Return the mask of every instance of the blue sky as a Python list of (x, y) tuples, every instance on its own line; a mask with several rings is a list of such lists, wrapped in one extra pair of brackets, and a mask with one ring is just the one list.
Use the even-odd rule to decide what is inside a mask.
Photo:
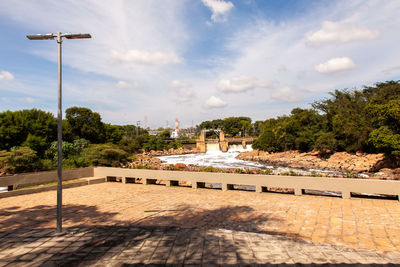
[(400, 0), (371, 1), (294, 1), (219, 0), (133, 1), (101, 1), (1, 0), (0, 7), (0, 111), (37, 108), (55, 113), (57, 109), (57, 47), (55, 41), (28, 41), (26, 34), (58, 32), (91, 33), (93, 38), (88, 40), (65, 40), (63, 44), (63, 107), (84, 106), (100, 113), (105, 122), (120, 124), (134, 124), (138, 121), (151, 127), (165, 126), (167, 119), (171, 126), (176, 116), (184, 128), (205, 120), (235, 116), (248, 116), (255, 120), (261, 120), (289, 113), (293, 107), (309, 107), (312, 102), (328, 97), (328, 92), (344, 88), (357, 88), (383, 81), (400, 79), (400, 15)]

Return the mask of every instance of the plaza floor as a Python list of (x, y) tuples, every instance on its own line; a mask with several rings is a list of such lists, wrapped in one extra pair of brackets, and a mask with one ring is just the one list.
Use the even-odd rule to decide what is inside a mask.
[(0, 266), (137, 266), (145, 265), (208, 266), (267, 265), (320, 264), (341, 265), (374, 264), (381, 265), (400, 264), (400, 203), (395, 200), (369, 199), (345, 199), (329, 197), (236, 191), (224, 192), (212, 189), (196, 189), (134, 184), (105, 183), (63, 190), (63, 223), (65, 232), (59, 236), (55, 232), (56, 191), (0, 199)]

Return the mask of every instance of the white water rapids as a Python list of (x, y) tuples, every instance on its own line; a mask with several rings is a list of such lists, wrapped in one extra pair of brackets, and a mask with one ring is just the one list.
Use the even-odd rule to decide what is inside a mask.
[(219, 144), (215, 144), (215, 147), (211, 145), (207, 145), (207, 153), (191, 154), (179, 155), (163, 156), (157, 157), (162, 160), (164, 164), (170, 164), (183, 163), (186, 165), (209, 166), (217, 168), (239, 168), (246, 169), (244, 168), (255, 169), (263, 169), (272, 168), (272, 166), (268, 166), (260, 163), (242, 160), (236, 158), (239, 153), (252, 150), (251, 145), (247, 145), (246, 149), (243, 149), (241, 145), (230, 145), (228, 151), (229, 152), (221, 152), (217, 146)]

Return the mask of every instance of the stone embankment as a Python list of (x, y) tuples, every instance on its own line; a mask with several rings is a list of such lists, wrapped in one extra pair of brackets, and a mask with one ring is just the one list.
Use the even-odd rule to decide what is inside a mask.
[(376, 176), (389, 177), (395, 177), (400, 175), (399, 162), (393, 162), (393, 160), (389, 160), (382, 154), (372, 154), (360, 153), (352, 154), (345, 152), (338, 152), (326, 155), (322, 155), (317, 151), (303, 153), (296, 151), (291, 151), (272, 153), (256, 150), (252, 151), (240, 153), (237, 157), (239, 159), (259, 162), (277, 167), (287, 167), (301, 169), (313, 169), (337, 171), (344, 172), (348, 171), (354, 173), (370, 173), (374, 172)]

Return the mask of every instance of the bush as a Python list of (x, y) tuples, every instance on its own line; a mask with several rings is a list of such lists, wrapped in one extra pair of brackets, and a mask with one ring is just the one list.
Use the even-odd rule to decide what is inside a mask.
[[(67, 159), (73, 156), (76, 156), (82, 153), (82, 151), (91, 143), (87, 140), (82, 138), (81, 139), (77, 139), (73, 141), (73, 143), (68, 142), (64, 141), (62, 143), (62, 157), (63, 159)], [(51, 143), (51, 145), (47, 152), (47, 156), (55, 162), (57, 162), (58, 156), (58, 142), (56, 141)]]
[(221, 172), (221, 170), (220, 169), (209, 166), (205, 167), (201, 167), (197, 170), (200, 172)]
[(397, 133), (393, 131), (388, 127), (387, 126), (383, 126), (378, 129), (376, 129), (370, 133), (370, 137), (369, 140), (373, 143), (375, 147), (381, 151), (385, 152), (387, 155), (398, 156), (400, 155), (400, 134)]
[(120, 166), (120, 162), (126, 162), (128, 158), (128, 153), (120, 149), (113, 145), (109, 144), (100, 144), (96, 145), (92, 145), (87, 148), (81, 156), (86, 157), (88, 164), (96, 166), (110, 166), (115, 167)]
[(37, 155), (40, 157), (44, 156), (45, 152), (48, 148), (48, 144), (46, 138), (34, 135), (33, 135), (29, 133), (27, 138), (26, 139), (22, 144), (23, 147), (28, 147), (37, 152)]
[(234, 171), (234, 173), (242, 174), (245, 173), (245, 170), (240, 168), (236, 168)]
[(17, 173), (33, 171), (40, 169), (40, 161), (39, 161), (35, 151), (28, 147), (22, 147), (18, 148), (13, 148), (10, 152), (4, 151), (0, 151), (0, 167), (8, 173)]
[(171, 141), (168, 145), (168, 149), (172, 148), (177, 149), (183, 147), (183, 146), (179, 141), (175, 140)]
[(331, 132), (327, 132), (318, 137), (318, 139), (316, 140), (314, 148), (322, 152), (325, 152), (329, 150), (332, 151), (336, 151), (337, 147), (338, 147), (338, 143), (334, 136), (335, 135)]

